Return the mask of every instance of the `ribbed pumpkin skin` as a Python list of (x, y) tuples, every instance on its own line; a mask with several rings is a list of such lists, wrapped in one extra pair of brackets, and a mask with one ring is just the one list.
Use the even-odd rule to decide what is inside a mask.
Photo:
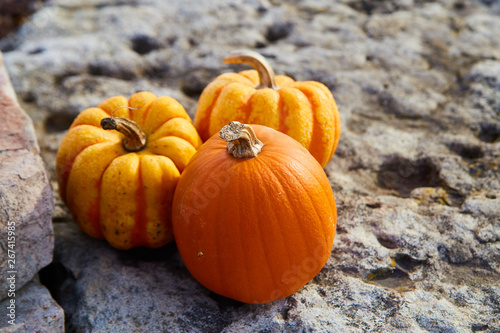
[(206, 287), (216, 293), (245, 303), (264, 303), (287, 297), (301, 288), (319, 272), (329, 258), (336, 229), (336, 206), (329, 182), (319, 163), (299, 144), (288, 136), (263, 126), (251, 125), (257, 136), (264, 144), (262, 151), (256, 158), (236, 160), (226, 152), (226, 142), (215, 135), (206, 142), (193, 157), (180, 179), (174, 198), (173, 224), (176, 243), (185, 264), (193, 276)]
[(215, 134), (225, 125), (231, 121), (238, 121), (242, 123), (265, 125), (288, 135), (300, 142), (315, 158), (324, 167), (332, 157), (338, 144), (341, 128), (340, 119), (337, 106), (331, 93), (325, 85), (314, 81), (296, 81), (286, 76), (276, 76), (275, 79), (278, 89), (264, 88), (257, 88), (259, 81), (258, 73), (254, 70), (246, 70), (239, 73), (227, 73), (220, 75), (205, 88), (200, 97), (197, 108), (194, 123), (203, 141)]
[[(171, 97), (158, 97), (148, 92), (134, 94), (128, 101), (123, 95), (107, 99), (96, 108), (89, 108), (79, 114), (60, 144), (56, 162), (56, 169), (60, 195), (68, 207), (81, 230), (93, 237), (104, 238), (114, 247), (121, 249), (143, 246), (154, 248), (159, 247), (173, 240), (173, 232), (171, 224), (171, 207), (174, 191), (181, 173), (200, 145), (201, 141), (189, 117), (182, 106)], [(139, 152), (127, 152), (122, 145), (123, 135), (116, 131), (103, 130), (100, 126), (101, 119), (108, 117), (114, 112), (114, 116), (131, 119), (136, 122), (148, 136), (147, 147)], [(121, 107), (140, 108), (136, 111)]]

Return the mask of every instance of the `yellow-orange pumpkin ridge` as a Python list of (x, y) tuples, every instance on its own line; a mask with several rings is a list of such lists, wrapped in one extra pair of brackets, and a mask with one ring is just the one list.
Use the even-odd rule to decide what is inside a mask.
[(334, 99), (329, 89), (320, 82), (310, 81), (295, 81), (290, 77), (282, 75), (275, 75), (271, 65), (262, 55), (250, 50), (240, 50), (232, 53), (224, 59), (224, 63), (244, 63), (253, 66), (256, 70), (246, 70), (239, 73), (229, 73), (221, 74), (205, 88), (200, 97), (197, 108), (194, 123), (201, 137), (205, 141), (220, 130), (225, 125), (231, 121), (238, 121), (243, 123), (264, 125), (289, 135), (303, 145), (315, 158), (324, 167), (332, 157), (338, 144), (341, 129), (339, 112)]

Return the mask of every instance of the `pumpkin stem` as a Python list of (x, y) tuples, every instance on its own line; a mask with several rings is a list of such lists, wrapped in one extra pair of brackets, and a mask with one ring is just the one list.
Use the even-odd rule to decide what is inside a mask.
[(248, 64), (254, 67), (258, 71), (260, 85), (256, 88), (266, 88), (279, 89), (275, 82), (275, 74), (270, 64), (263, 56), (258, 53), (254, 51), (248, 50), (238, 50), (232, 52), (224, 59), (224, 63), (243, 63)]
[(226, 147), (229, 154), (238, 159), (249, 158), (256, 157), (261, 151), (264, 144), (257, 138), (253, 129), (251, 126), (234, 121), (233, 121), (222, 128), (219, 133), (219, 136), (223, 139), (228, 142)]
[(103, 129), (108, 130), (115, 130), (119, 132), (125, 136), (122, 142), (125, 149), (130, 152), (134, 152), (139, 151), (145, 148), (147, 139), (146, 135), (134, 121), (125, 118), (119, 117), (108, 117), (102, 119), (100, 124)]

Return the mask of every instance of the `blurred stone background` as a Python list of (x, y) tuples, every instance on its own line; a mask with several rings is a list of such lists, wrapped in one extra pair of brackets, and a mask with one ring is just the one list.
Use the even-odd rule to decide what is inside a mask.
[[(5, 64), (20, 104), (33, 121), (41, 154), (49, 172), (55, 199), (54, 225), (55, 245), (53, 262), (39, 273), (40, 280), (64, 311), (67, 332), (146, 332), (169, 331), (208, 332), (500, 332), (500, 2), (496, 0), (309, 0), (183, 1), (141, 0), (49, 0), (28, 2), (19, 27), (0, 40)], [(178, 99), (193, 117), (198, 97), (205, 86), (222, 72), (243, 70), (245, 66), (223, 65), (222, 60), (232, 49), (251, 48), (267, 57), (277, 73), (289, 75), (298, 80), (317, 80), (329, 86), (337, 102), (343, 126), (338, 151), (326, 168), (338, 204), (338, 228), (331, 257), (319, 275), (294, 296), (265, 305), (246, 305), (220, 297), (203, 288), (190, 276), (173, 244), (158, 250), (119, 251), (98, 240), (87, 237), (76, 228), (57, 195), (54, 168), (58, 144), (77, 113), (115, 94), (128, 96), (143, 89)], [(35, 280), (21, 289), (38, 299), (47, 298), (46, 289)], [(49, 325), (41, 320), (39, 331), (53, 332)], [(58, 306), (49, 298), (45, 308)]]

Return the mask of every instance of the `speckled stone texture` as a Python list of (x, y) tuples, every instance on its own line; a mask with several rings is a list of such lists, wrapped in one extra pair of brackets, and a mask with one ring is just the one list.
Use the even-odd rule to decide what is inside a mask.
[[(39, 281), (35, 278), (18, 291), (16, 298), (16, 317), (14, 326), (6, 321), (11, 319), (5, 315), (0, 322), (0, 331), (3, 333), (25, 333), (29, 332), (46, 333), (61, 333), (65, 332), (64, 325), (64, 311), (54, 300), (45, 286), (41, 285)], [(0, 303), (0, 308), (5, 309), (10, 306), (10, 300), (7, 299)]]
[(249, 67), (223, 64), (222, 59), (233, 49), (251, 48), (267, 56), (277, 74), (288, 74), (298, 80), (319, 80), (330, 88), (339, 106), (343, 127), (337, 153), (325, 168), (338, 203), (338, 230), (330, 259), (317, 277), (294, 295), (267, 305), (244, 305), (212, 294), (191, 278), (173, 245), (159, 250), (117, 251), (103, 242), (88, 238), (76, 229), (60, 200), (56, 198), (56, 236), (55, 263), (43, 271), (43, 279), (66, 311), (66, 329), (86, 331), (182, 330), (192, 332), (279, 332), (496, 332), (500, 331), (500, 25), (499, 1), (451, 0), (426, 1), (406, 0), (363, 1), (359, 0), (227, 1), (115, 1), (51, 0), (14, 34), (0, 41), (13, 84), (23, 106), (35, 121), (42, 153), (54, 181), (55, 152), (65, 131), (78, 112), (116, 94), (128, 96), (142, 89), (176, 97), (193, 117), (200, 91), (220, 73), (241, 70)]

